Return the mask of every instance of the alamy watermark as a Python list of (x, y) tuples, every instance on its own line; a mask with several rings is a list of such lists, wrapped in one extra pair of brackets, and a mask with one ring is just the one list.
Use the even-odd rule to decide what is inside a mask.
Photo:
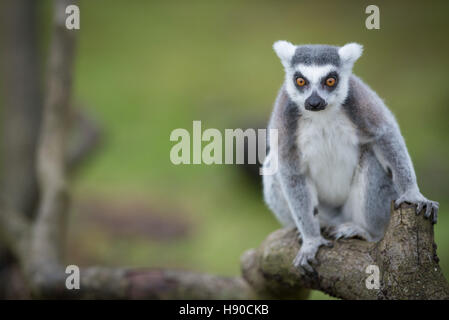
[(65, 12), (67, 15), (65, 22), (65, 25), (67, 29), (72, 30), (79, 30), (80, 28), (80, 10), (78, 6), (73, 4), (67, 6)]
[[(246, 155), (247, 164), (256, 164), (258, 159), (259, 163), (264, 163), (260, 170), (260, 175), (271, 175), (277, 172), (278, 166), (278, 158), (277, 154), (278, 144), (278, 131), (275, 129), (269, 129), (267, 134), (267, 129), (254, 129), (250, 128), (245, 130), (241, 129), (224, 129), (224, 142), (222, 133), (218, 129), (208, 128), (202, 132), (201, 121), (193, 121), (192, 130), (192, 137), (189, 131), (183, 128), (179, 128), (172, 131), (170, 135), (170, 141), (178, 142), (171, 148), (170, 155), (170, 159), (173, 164), (178, 165), (182, 164), (186, 165), (191, 164), (244, 164)], [(268, 159), (266, 159), (267, 155), (267, 141), (269, 141), (270, 150)], [(207, 144), (203, 146), (203, 142), (207, 142)], [(245, 147), (245, 139), (247, 143)]]
[(66, 277), (65, 285), (68, 290), (76, 290), (80, 289), (80, 270), (78, 266), (74, 265), (68, 265), (66, 268), (65, 273), (68, 274), (67, 279)]
[(365, 13), (370, 15), (366, 18), (365, 23), (365, 25), (368, 30), (376, 29), (380, 29), (380, 10), (378, 6), (374, 5), (368, 5), (365, 10)]
[(378, 266), (376, 265), (368, 265), (365, 270), (366, 274), (371, 274), (366, 278), (365, 282), (366, 288), (370, 290), (375, 289), (377, 290), (380, 289), (380, 271)]

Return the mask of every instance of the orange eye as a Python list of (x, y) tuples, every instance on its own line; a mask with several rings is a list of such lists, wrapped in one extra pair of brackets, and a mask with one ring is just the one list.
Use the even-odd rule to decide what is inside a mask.
[(336, 79), (331, 77), (329, 78), (327, 78), (326, 81), (326, 85), (330, 87), (334, 86), (336, 82)]
[(306, 83), (305, 79), (300, 77), (299, 76), (296, 80), (297, 85), (301, 87), (305, 85)]

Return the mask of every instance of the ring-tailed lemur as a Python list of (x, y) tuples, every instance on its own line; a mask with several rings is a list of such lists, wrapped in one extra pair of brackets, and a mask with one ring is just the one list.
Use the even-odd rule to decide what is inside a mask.
[(276, 149), (272, 146), (263, 166), (269, 166), (272, 153), (277, 153), (279, 168), (275, 175), (263, 175), (265, 202), (284, 226), (296, 226), (302, 238), (302, 246), (294, 261), (294, 265), (304, 270), (312, 271), (311, 263), (315, 263), (315, 255), (321, 245), (332, 245), (320, 234), (320, 228), (327, 228), (336, 239), (358, 236), (369, 241), (377, 241), (382, 238), (389, 220), (389, 210), (392, 199), (398, 205), (406, 201), (417, 205), (417, 214), (426, 206), (425, 216), (429, 218), (433, 210), (433, 223), (437, 220), (438, 203), (427, 199), (421, 194), (417, 184), (415, 172), (403, 138), (395, 118), (376, 93), (352, 73), (353, 64), (362, 55), (362, 46), (354, 43), (339, 47), (324, 45), (310, 45), (296, 46), (286, 41), (277, 41), (273, 47), (285, 68), (285, 81), (278, 94), (268, 128), (278, 130), (278, 145)]

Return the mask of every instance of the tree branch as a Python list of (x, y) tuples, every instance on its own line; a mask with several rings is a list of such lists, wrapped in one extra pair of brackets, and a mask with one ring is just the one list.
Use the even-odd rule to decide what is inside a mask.
[[(302, 274), (292, 266), (292, 262), (300, 247), (298, 243), (296, 230), (282, 229), (271, 234), (258, 249), (247, 251), (242, 257), (242, 271), (245, 279), (260, 293), (286, 298), (295, 298), (298, 291), (303, 287), (322, 291), (332, 296), (344, 299), (449, 299), (449, 286), (439, 267), (434, 240), (432, 223), (423, 217), (423, 213), (416, 215), (414, 206), (404, 204), (397, 210), (393, 210), (389, 226), (383, 239), (376, 244), (356, 239), (336, 241), (333, 248), (321, 248), (317, 255), (318, 263), (314, 273)], [(365, 271), (368, 265), (377, 265), (380, 270), (381, 285), (379, 290), (366, 288), (365, 282), (369, 274)]]
[(80, 290), (67, 290), (65, 283), (66, 276), (61, 268), (42, 278), (39, 284), (39, 298), (90, 299), (252, 299), (256, 298), (255, 291), (240, 277), (225, 277), (179, 270), (155, 269), (136, 269), (116, 268), (91, 267), (80, 270)]

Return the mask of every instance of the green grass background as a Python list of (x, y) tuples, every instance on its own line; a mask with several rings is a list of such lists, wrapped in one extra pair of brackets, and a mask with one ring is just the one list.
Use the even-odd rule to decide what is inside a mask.
[[(397, 117), (414, 162), (422, 191), (428, 197), (441, 203), (440, 219), (435, 229), (442, 268), (449, 277), (449, 190), (448, 137), (449, 93), (448, 89), (449, 45), (447, 40), (449, 7), (447, 2), (377, 1), (381, 14), (381, 30), (365, 29), (365, 7), (371, 3), (363, 1), (246, 1), (154, 1), (96, 0), (81, 2), (81, 26), (76, 63), (74, 94), (98, 120), (104, 129), (104, 142), (101, 149), (73, 179), (73, 210), (68, 258), (69, 262), (83, 264), (98, 263), (110, 265), (175, 267), (228, 275), (239, 275), (239, 258), (244, 250), (258, 245), (278, 224), (263, 203), (260, 190), (243, 178), (235, 166), (209, 166), (205, 165), (175, 166), (169, 161), (169, 152), (174, 143), (169, 141), (170, 132), (176, 128), (186, 128), (191, 131), (193, 120), (201, 120), (204, 128), (233, 128), (248, 124), (263, 123), (268, 119), (276, 93), (283, 80), (282, 68), (271, 47), (274, 40), (285, 39), (297, 43), (322, 43), (340, 45), (354, 41), (363, 44), (365, 49), (363, 56), (355, 65), (354, 72), (378, 92)], [(185, 236), (159, 241), (143, 235), (118, 236), (98, 223), (92, 226), (88, 212), (76, 209), (76, 204), (87, 200), (99, 199), (113, 207), (118, 203), (139, 203), (162, 212), (175, 221), (188, 221), (189, 231)], [(313, 292), (312, 299), (327, 298), (324, 294)]]

